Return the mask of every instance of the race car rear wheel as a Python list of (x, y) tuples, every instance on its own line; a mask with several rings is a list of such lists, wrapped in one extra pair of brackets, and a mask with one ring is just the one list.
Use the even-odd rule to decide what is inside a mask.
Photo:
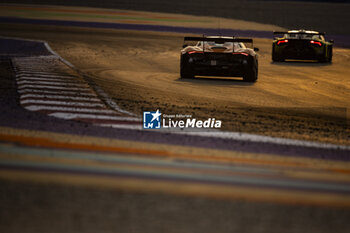
[(194, 78), (193, 70), (191, 66), (188, 62), (188, 57), (184, 55), (181, 56), (180, 67), (180, 77), (184, 79), (189, 79)]
[(281, 62), (285, 60), (283, 59), (282, 59), (276, 55), (275, 50), (275, 44), (273, 44), (272, 49), (272, 58), (273, 62)]
[(333, 46), (331, 46), (333, 45), (329, 46), (329, 52), (328, 55), (329, 53), (328, 58), (328, 62), (332, 62), (333, 50)]
[(333, 57), (332, 52), (332, 46), (329, 46), (325, 49), (327, 49), (327, 53), (326, 51), (323, 58), (318, 61), (320, 62), (332, 62), (332, 55)]
[(282, 62), (285, 60), (283, 59), (282, 59), (274, 55), (272, 57), (273, 62)]
[(243, 80), (247, 82), (255, 82), (257, 80), (258, 76), (258, 62), (256, 58), (254, 57), (250, 57), (248, 62), (248, 66), (246, 71), (243, 77)]

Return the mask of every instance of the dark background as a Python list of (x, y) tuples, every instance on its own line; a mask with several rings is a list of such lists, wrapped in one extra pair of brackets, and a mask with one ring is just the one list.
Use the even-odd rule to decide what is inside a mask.
[(350, 19), (349, 15), (350, 9), (350, 0), (339, 0), (335, 1), (319, 0), (294, 1), (248, 0), (180, 0), (173, 1), (165, 0), (69, 0), (18, 0), (12, 1), (6, 0), (2, 2), (11, 3), (44, 4), (56, 5), (79, 6), (88, 6), (93, 7), (138, 10), (158, 12), (179, 13), (208, 16), (216, 16), (228, 18), (239, 19), (277, 25), (291, 29), (311, 29), (326, 32), (330, 34), (346, 35), (350, 35)]

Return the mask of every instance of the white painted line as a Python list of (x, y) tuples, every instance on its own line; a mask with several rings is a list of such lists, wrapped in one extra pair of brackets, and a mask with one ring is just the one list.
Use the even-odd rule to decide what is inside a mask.
[(37, 72), (23, 71), (19, 71), (17, 72), (16, 73), (16, 77), (37, 77), (50, 78), (54, 78), (71, 79), (79, 79), (76, 77), (71, 75), (63, 74), (53, 74), (53, 72), (45, 71), (47, 72)]
[(118, 128), (123, 129), (138, 130), (142, 130), (143, 128), (143, 126), (141, 124), (139, 125), (122, 124), (121, 124), (95, 124), (95, 125), (103, 127), (107, 127)]
[[(120, 108), (102, 89), (96, 86), (94, 86), (95, 89), (98, 93), (111, 108), (119, 112), (130, 115), (131, 116), (136, 116), (136, 115)], [(43, 42), (45, 46), (50, 52), (55, 57), (62, 61), (65, 64), (69, 67), (76, 71), (76, 72), (81, 73), (76, 67), (66, 60), (60, 56), (53, 50), (51, 48), (47, 42), (45, 41), (40, 41)]]
[(115, 114), (117, 113), (113, 110), (105, 109), (98, 109), (82, 108), (62, 107), (44, 106), (32, 105), (28, 105), (30, 106), (25, 106), (24, 108), (31, 111), (41, 111), (45, 110), (50, 111), (64, 112), (83, 113), (92, 113), (111, 114)]
[(52, 49), (46, 41), (43, 41), (45, 46), (49, 51), (52, 54), (58, 58), (65, 64), (71, 68), (75, 70), (77, 70), (72, 64), (63, 58), (59, 55), (53, 50)]
[[(97, 86), (94, 86), (94, 88), (98, 94), (99, 95), (103, 98), (106, 103), (113, 109), (119, 112), (132, 116), (136, 116), (136, 115), (132, 113), (122, 109), (105, 93), (102, 89)], [(66, 60), (60, 56), (54, 51), (51, 48), (47, 42), (44, 42), (45, 47), (54, 55), (55, 55), (64, 63), (68, 66), (75, 70), (76, 72), (81, 73), (76, 67)]]
[(77, 119), (75, 118), (84, 119), (90, 119), (107, 120), (126, 121), (139, 122), (141, 125), (141, 119), (132, 117), (124, 117), (105, 115), (83, 114), (65, 113), (53, 113), (48, 115), (53, 116), (60, 118), (67, 119)]
[[(24, 76), (28, 75), (29, 76), (49, 76), (47, 75), (58, 76), (65, 75), (68, 73), (64, 72), (60, 72), (59, 74), (52, 69), (46, 68), (48, 69), (42, 70), (34, 70), (30, 68), (25, 68), (20, 64), (16, 64), (16, 65), (18, 69), (16, 72), (16, 77)], [(46, 66), (40, 61), (33, 61), (31, 65)]]
[(30, 84), (44, 85), (61, 86), (65, 86), (82, 87), (88, 87), (88, 85), (86, 84), (69, 83), (67, 82), (53, 82), (37, 81), (30, 81), (24, 80), (26, 81), (17, 81), (18, 86), (19, 85)]
[[(46, 71), (40, 70), (42, 71), (37, 71), (33, 69), (29, 68), (25, 69), (24, 70), (21, 64), (17, 64), (19, 63), (18, 60), (19, 59), (18, 57), (15, 61), (16, 67), (15, 67), (17, 70), (16, 76), (19, 75), (27, 75), (25, 74), (32, 75), (32, 74), (39, 75), (50, 75), (48, 76), (54, 75), (54, 76), (58, 74), (53, 74), (52, 71)], [(36, 61), (35, 63), (37, 63)]]
[(64, 96), (60, 95), (62, 94), (56, 95), (51, 95), (29, 94), (22, 94), (24, 95), (20, 95), (20, 99), (31, 98), (55, 99), (65, 99), (69, 100), (84, 101), (97, 102), (101, 102), (101, 100), (97, 98), (82, 97)]
[(102, 97), (103, 97), (106, 103), (113, 109), (117, 111), (128, 115), (133, 116), (135, 117), (136, 115), (120, 108), (104, 91), (100, 88), (97, 86), (95, 86), (95, 89), (98, 94)]
[(57, 101), (53, 101), (47, 100), (49, 101), (41, 100), (37, 100), (30, 99), (26, 100), (22, 100), (21, 99), (20, 104), (24, 105), (27, 104), (39, 104), (56, 105), (71, 106), (75, 106), (92, 107), (105, 107), (105, 105), (100, 103), (89, 103), (75, 102)]
[(27, 76), (24, 76), (16, 79), (18, 81), (24, 81), (28, 80), (37, 81), (56, 82), (63, 82), (68, 83), (66, 82), (79, 83), (83, 83), (78, 81), (80, 80), (74, 79), (67, 79), (55, 78), (39, 77), (35, 76), (31, 77)]
[[(39, 74), (49, 74), (54, 75), (61, 74), (65, 74), (69, 75), (69, 69), (67, 69), (64, 65), (60, 64), (60, 61), (56, 58), (52, 59), (48, 57), (51, 57), (49, 56), (45, 57), (29, 57), (31, 58), (30, 63), (26, 64), (25, 64), (19, 59), (24, 59), (22, 58), (15, 58), (15, 60), (14, 64), (17, 68), (18, 74), (32, 73)], [(33, 64), (40, 65), (41, 68), (37, 69), (33, 68)], [(58, 73), (57, 71), (57, 67), (62, 68)], [(57, 64), (52, 64), (55, 63)]]
[(28, 93), (37, 93), (48, 94), (61, 95), (65, 95), (82, 96), (86, 96), (97, 97), (97, 95), (96, 94), (91, 92), (90, 90), (86, 89), (87, 92), (83, 92), (67, 91), (60, 91), (42, 90), (27, 88), (22, 89), (17, 91), (21, 94)]
[(45, 89), (49, 89), (62, 90), (83, 91), (85, 92), (92, 91), (88, 88), (78, 88), (62, 86), (55, 86), (39, 85), (40, 84), (33, 85), (26, 84), (22, 85), (17, 85), (19, 86), (18, 89), (30, 88)]

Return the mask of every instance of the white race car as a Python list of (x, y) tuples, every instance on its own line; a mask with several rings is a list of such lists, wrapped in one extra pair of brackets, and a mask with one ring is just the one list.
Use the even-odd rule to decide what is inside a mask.
[(195, 45), (191, 46), (185, 44), (181, 50), (180, 71), (181, 78), (193, 78), (197, 75), (204, 76), (218, 76), (239, 77), (243, 77), (243, 81), (254, 82), (258, 79), (258, 61), (256, 52), (258, 48), (251, 49), (246, 47), (245, 43), (253, 43), (253, 40), (249, 38), (243, 38), (210, 36), (208, 37), (185, 37), (183, 41), (198, 41)]

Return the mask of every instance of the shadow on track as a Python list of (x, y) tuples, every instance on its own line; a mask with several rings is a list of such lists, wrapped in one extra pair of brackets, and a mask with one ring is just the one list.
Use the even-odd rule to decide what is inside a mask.
[(176, 81), (181, 82), (185, 82), (197, 84), (202, 85), (223, 85), (228, 86), (226, 85), (239, 86), (253, 86), (254, 84), (255, 83), (243, 81), (242, 78), (236, 77), (207, 77), (200, 76), (190, 79), (183, 79), (179, 77)]
[(329, 66), (332, 65), (332, 62), (323, 62), (311, 61), (307, 61), (301, 60), (303, 61), (293, 60), (289, 60), (291, 61), (276, 62), (272, 61), (269, 63), (273, 65), (284, 66), (289, 66), (304, 67), (308, 67), (312, 66), (317, 67)]

